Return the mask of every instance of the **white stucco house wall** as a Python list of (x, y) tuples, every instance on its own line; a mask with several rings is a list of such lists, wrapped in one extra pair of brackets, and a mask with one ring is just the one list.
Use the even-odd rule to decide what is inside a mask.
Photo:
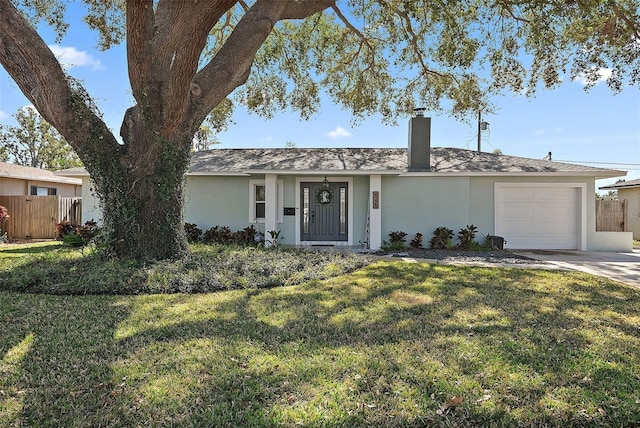
[[(218, 149), (193, 153), (185, 187), (185, 221), (197, 224), (203, 231), (219, 224), (237, 231), (257, 222), (262, 231), (281, 230), (281, 244), (302, 245), (366, 246), (377, 250), (391, 231), (405, 231), (409, 242), (417, 232), (422, 233), (426, 245), (436, 227), (445, 226), (456, 231), (472, 224), (478, 227), (478, 234), (503, 236), (506, 240), (506, 249), (564, 249), (626, 251), (632, 248), (631, 232), (595, 232), (595, 180), (627, 175), (624, 171), (597, 168), (453, 148), (431, 147), (430, 134), (431, 118), (417, 116), (411, 119), (408, 148)], [(83, 219), (99, 218), (99, 209), (93, 198), (89, 178), (83, 170), (66, 170), (64, 174), (83, 178)]]
[(633, 238), (640, 241), (640, 179), (633, 179), (635, 180), (621, 181), (611, 185), (600, 187), (601, 190), (617, 190), (618, 194), (618, 200), (627, 200), (627, 219), (626, 230), (633, 233)]

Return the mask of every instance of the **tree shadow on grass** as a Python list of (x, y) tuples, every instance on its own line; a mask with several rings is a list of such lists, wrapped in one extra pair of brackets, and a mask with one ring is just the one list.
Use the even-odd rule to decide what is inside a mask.
[[(216, 407), (218, 414), (235, 415), (237, 424), (261, 425), (306, 423), (333, 426), (344, 424), (421, 426), (426, 423), (482, 424), (491, 421), (506, 424), (597, 425), (613, 421), (636, 420), (639, 414), (630, 400), (640, 384), (634, 371), (638, 366), (638, 335), (624, 318), (632, 317), (639, 297), (611, 283), (595, 287), (588, 284), (592, 277), (576, 277), (586, 288), (593, 288), (593, 297), (554, 293), (552, 288), (537, 288), (536, 280), (543, 280), (544, 273), (489, 270), (478, 276), (472, 268), (443, 268), (421, 265), (379, 264), (341, 278), (295, 288), (246, 292), (206, 307), (212, 312), (210, 319), (193, 321), (191, 315), (175, 316), (189, 302), (158, 302), (157, 313), (174, 314), (174, 318), (160, 327), (150, 324), (136, 332), (132, 325), (122, 343), (138, 362), (152, 357), (147, 351), (163, 340), (163, 352), (170, 353), (187, 345), (194, 351), (176, 359), (176, 367), (184, 367), (195, 360), (200, 368), (192, 372), (197, 380), (179, 383), (186, 397), (181, 403), (202, 400), (204, 406), (190, 414), (192, 424), (206, 423), (210, 414), (204, 409)], [(442, 409), (447, 400), (458, 395), (467, 397), (467, 404), (458, 409)], [(134, 396), (150, 386), (146, 378), (134, 382)], [(594, 327), (610, 329), (613, 336), (586, 334)], [(405, 406), (403, 400), (415, 406), (410, 414), (395, 413)], [(329, 406), (339, 410), (321, 414), (329, 395)], [(605, 309), (619, 316), (598, 318)], [(382, 411), (360, 411), (365, 405)], [(626, 303), (613, 295), (626, 294)], [(589, 326), (589, 318), (597, 319), (596, 326)], [(174, 382), (180, 377), (176, 368)], [(172, 401), (169, 393), (163, 400)]]
[[(633, 396), (640, 388), (638, 373), (640, 349), (636, 312), (640, 299), (635, 291), (585, 275), (561, 275), (517, 270), (464, 268), (398, 263), (379, 263), (346, 276), (302, 286), (201, 295), (102, 297), (46, 297), (0, 293), (11, 316), (9, 344), (34, 331), (36, 340), (22, 362), (22, 376), (15, 384), (23, 406), (17, 421), (36, 426), (266, 426), (303, 424), (313, 426), (480, 426), (493, 424), (507, 426), (591, 426), (631, 424), (640, 417)], [(463, 402), (451, 401), (452, 397), (463, 397)]]
[(105, 407), (114, 382), (111, 366), (114, 361), (125, 356), (126, 352), (113, 337), (113, 332), (128, 315), (127, 307), (119, 305), (115, 297), (77, 297), (30, 295), (0, 292), (0, 322), (3, 332), (0, 342), (0, 355), (6, 358), (25, 337), (33, 337), (32, 341), (19, 360), (12, 361), (10, 369), (14, 374), (1, 380), (0, 408), (10, 403), (13, 411), (0, 414), (0, 426), (98, 426), (103, 417), (107, 420), (112, 409)]
[(54, 251), (60, 248), (60, 243), (57, 242), (46, 245), (37, 246), (31, 245), (22, 245), (16, 246), (8, 245), (6, 246), (0, 245), (0, 253), (3, 253), (15, 255), (40, 254), (49, 252)]

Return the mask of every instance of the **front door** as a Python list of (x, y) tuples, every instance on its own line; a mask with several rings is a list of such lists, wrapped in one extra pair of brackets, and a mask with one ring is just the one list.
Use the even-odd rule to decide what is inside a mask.
[(301, 241), (348, 241), (347, 218), (347, 200), (348, 185), (344, 182), (334, 182), (325, 184), (321, 182), (302, 182), (301, 187)]

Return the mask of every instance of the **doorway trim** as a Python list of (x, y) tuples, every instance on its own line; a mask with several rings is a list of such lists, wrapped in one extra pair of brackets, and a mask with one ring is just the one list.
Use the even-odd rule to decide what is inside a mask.
[(296, 208), (296, 213), (295, 218), (296, 226), (295, 241), (296, 245), (307, 245), (305, 246), (320, 245), (349, 246), (353, 246), (353, 197), (354, 193), (353, 184), (353, 177), (335, 176), (327, 176), (327, 182), (347, 182), (347, 239), (346, 241), (301, 241), (301, 233), (300, 229), (301, 219), (301, 182), (317, 182), (321, 183), (325, 177), (323, 176), (314, 176), (304, 177), (296, 176), (296, 198), (295, 202)]

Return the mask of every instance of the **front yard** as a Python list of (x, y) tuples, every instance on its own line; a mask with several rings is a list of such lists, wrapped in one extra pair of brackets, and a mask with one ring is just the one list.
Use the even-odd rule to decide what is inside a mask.
[[(640, 420), (640, 300), (639, 291), (587, 274), (379, 262), (347, 274), (324, 280), (311, 280), (295, 286), (195, 294), (68, 296), (20, 293), (3, 282), (0, 305), (0, 426), (76, 427), (153, 426), (531, 426), (632, 426)], [(8, 256), (0, 251), (0, 271), (14, 275), (30, 266), (21, 261), (38, 258), (41, 270), (54, 255), (42, 246)], [(181, 272), (164, 272), (167, 280)], [(59, 289), (51, 282), (44, 291)]]

